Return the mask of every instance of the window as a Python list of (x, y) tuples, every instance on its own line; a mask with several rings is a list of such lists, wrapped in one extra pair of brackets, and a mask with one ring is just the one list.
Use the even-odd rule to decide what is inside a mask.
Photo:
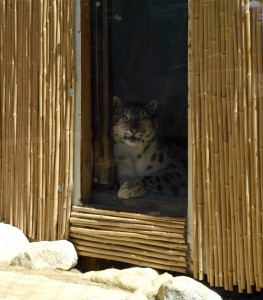
[[(176, 154), (170, 158), (174, 161), (178, 156), (172, 149), (180, 149), (180, 159), (185, 160), (183, 165), (186, 169), (187, 157), (187, 100), (188, 92), (187, 77), (188, 3), (184, 0), (135, 0), (129, 1), (121, 0), (103, 1), (93, 0), (92, 5), (92, 78), (93, 128), (93, 157), (94, 161), (93, 176), (93, 191), (90, 205), (139, 212), (170, 215), (178, 215), (186, 213), (187, 196), (166, 195), (166, 187), (163, 195), (150, 191), (144, 195), (124, 200), (117, 198), (118, 164), (114, 159), (114, 144), (112, 131), (114, 110), (113, 98), (118, 97), (123, 102), (143, 104), (152, 99), (156, 99), (157, 105), (156, 112), (158, 119), (157, 134), (164, 150), (163, 155), (158, 152), (159, 162), (164, 157)], [(170, 182), (173, 190), (177, 190), (176, 183), (166, 176), (169, 172), (160, 176), (154, 176), (155, 183), (149, 183), (151, 174), (145, 175), (148, 184), (161, 189), (163, 180)], [(150, 153), (152, 164), (144, 167), (150, 169), (155, 167), (154, 153)], [(183, 187), (187, 192), (187, 180)], [(137, 154), (136, 158), (141, 159), (141, 155)], [(176, 148), (171, 148), (171, 144), (176, 145)], [(177, 173), (181, 172), (177, 165)], [(136, 130), (141, 127), (137, 124)]]

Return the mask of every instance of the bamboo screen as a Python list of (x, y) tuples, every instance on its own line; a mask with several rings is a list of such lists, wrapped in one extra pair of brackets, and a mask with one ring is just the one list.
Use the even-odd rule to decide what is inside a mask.
[(53, 240), (68, 237), (68, 222), (71, 206), (72, 162), (73, 139), (74, 73), (73, 41), (74, 7), (74, 0), (29, 0), (25, 1), (17, 0), (1, 0), (0, 5), (0, 85), (1, 117), (0, 174), (0, 218), (4, 221), (18, 227), (32, 239), (41, 240)]
[(262, 1), (248, 1), (240, 0), (222, 1), (212, 0), (206, 1), (190, 0), (191, 28), (191, 69), (190, 73), (191, 95), (191, 110), (193, 165), (193, 217), (194, 229), (193, 268), (195, 278), (204, 279), (205, 273), (211, 285), (222, 286), (227, 290), (232, 290), (234, 286), (238, 286), (239, 293), (245, 290), (250, 294), (254, 288), (259, 292), (263, 286), (263, 250), (262, 246), (263, 230), (262, 214), (263, 180), (263, 59)]
[(79, 255), (123, 262), (140, 266), (149, 267), (183, 273), (187, 273), (188, 269), (188, 248), (186, 230), (187, 232), (187, 222), (185, 218), (174, 218), (133, 213), (104, 210), (93, 208), (73, 206), (70, 221), (70, 239), (74, 244)]

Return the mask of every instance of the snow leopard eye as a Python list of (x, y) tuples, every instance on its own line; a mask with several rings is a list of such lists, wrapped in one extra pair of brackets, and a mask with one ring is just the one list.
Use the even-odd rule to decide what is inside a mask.
[(121, 115), (120, 121), (124, 122), (128, 122), (129, 120), (128, 116), (124, 115), (122, 117)]

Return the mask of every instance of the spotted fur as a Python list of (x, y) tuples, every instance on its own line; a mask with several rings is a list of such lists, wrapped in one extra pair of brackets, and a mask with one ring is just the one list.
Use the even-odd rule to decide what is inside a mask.
[(128, 199), (132, 197), (138, 197), (143, 195), (147, 192), (161, 194), (171, 195), (179, 197), (185, 197), (187, 193), (187, 169), (184, 160), (185, 153), (180, 148), (175, 146), (169, 147), (160, 142), (157, 136), (157, 127), (158, 123), (156, 114), (157, 100), (151, 100), (145, 103), (121, 103), (120, 100), (115, 98), (116, 109), (113, 118), (114, 157), (118, 172), (118, 179), (121, 185), (117, 195), (121, 198)]

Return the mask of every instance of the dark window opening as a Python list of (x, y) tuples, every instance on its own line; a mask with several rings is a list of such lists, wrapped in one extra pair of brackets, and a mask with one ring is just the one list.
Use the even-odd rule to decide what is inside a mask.
[[(89, 205), (110, 209), (165, 215), (185, 215), (187, 210), (187, 181), (183, 179), (182, 168), (187, 169), (187, 134), (188, 130), (187, 115), (187, 108), (188, 86), (187, 80), (188, 38), (188, 2), (184, 0), (119, 0), (103, 1), (93, 0), (92, 5), (92, 105), (93, 111), (93, 159), (94, 163), (93, 178), (93, 193)], [(118, 191), (123, 182), (119, 182), (120, 172), (120, 160), (116, 160), (116, 140), (113, 136), (112, 128), (116, 121), (114, 103), (113, 98), (119, 98), (122, 103), (130, 103), (128, 107), (121, 109), (118, 115), (121, 130), (126, 131), (120, 143), (133, 145), (133, 149), (138, 149), (134, 145), (139, 139), (142, 144), (141, 151), (136, 152), (136, 159), (128, 163), (130, 168), (135, 168), (137, 177), (127, 181), (129, 195), (132, 195), (131, 189), (140, 185), (146, 190), (146, 194), (124, 199), (117, 197)], [(155, 151), (151, 150), (152, 143), (155, 139), (149, 134), (145, 134), (157, 130), (159, 148)], [(123, 171), (126, 177), (131, 175)], [(180, 192), (186, 189), (186, 195)], [(120, 151), (134, 151), (125, 149)], [(163, 169), (158, 165), (164, 165)]]

